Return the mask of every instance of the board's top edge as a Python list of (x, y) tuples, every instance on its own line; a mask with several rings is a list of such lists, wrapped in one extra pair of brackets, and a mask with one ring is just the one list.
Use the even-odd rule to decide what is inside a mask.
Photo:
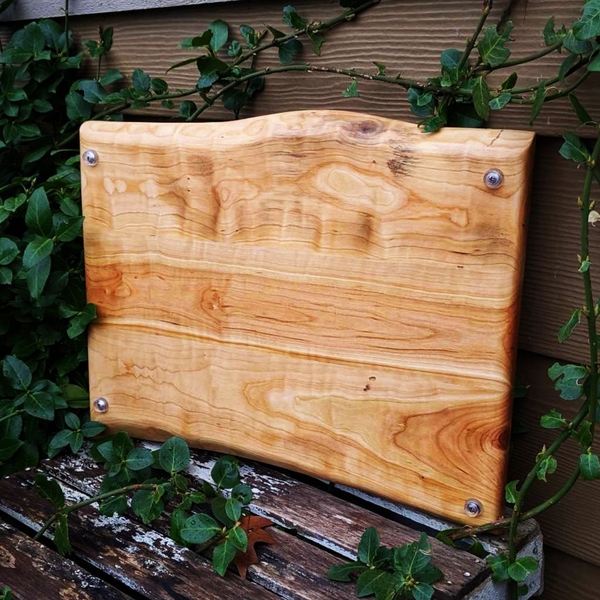
[(536, 134), (530, 131), (511, 129), (466, 128), (447, 126), (436, 132), (426, 133), (420, 131), (415, 123), (360, 112), (341, 110), (298, 110), (262, 115), (239, 120), (198, 122), (137, 121), (133, 122), (113, 121), (97, 121), (91, 120), (83, 123), (80, 129), (80, 138), (83, 143), (93, 140), (97, 134), (125, 131), (129, 133), (141, 133), (149, 127), (159, 127), (164, 131), (171, 130), (173, 134), (196, 129), (202, 131), (219, 129), (224, 131), (261, 123), (281, 123), (291, 127), (296, 123), (300, 124), (319, 120), (323, 123), (362, 123), (366, 126), (365, 134), (369, 134), (368, 124), (379, 124), (379, 129), (390, 129), (402, 130), (419, 138), (423, 141), (448, 142), (458, 143), (468, 140), (476, 140), (487, 145), (491, 146), (502, 136), (512, 147), (527, 150), (533, 145)]

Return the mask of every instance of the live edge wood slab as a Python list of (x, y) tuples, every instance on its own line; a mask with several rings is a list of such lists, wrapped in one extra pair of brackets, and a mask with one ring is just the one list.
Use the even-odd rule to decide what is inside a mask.
[[(137, 437), (159, 440), (178, 433), (195, 446), (247, 456), (362, 489), (424, 509), (454, 521), (484, 522), (501, 516), (510, 424), (512, 385), (524, 251), (526, 209), (533, 150), (532, 133), (502, 130), (445, 129), (433, 135), (422, 134), (413, 124), (341, 111), (306, 111), (215, 124), (89, 122), (81, 128), (82, 151), (97, 152), (97, 165), (82, 165), (85, 253), (88, 297), (99, 309), (89, 339), (91, 398), (106, 397), (109, 411), (91, 415), (114, 429), (125, 428)], [(497, 190), (485, 187), (484, 174), (498, 168), (505, 178)], [(483, 508), (479, 517), (466, 517), (463, 506), (468, 499), (477, 499)]]

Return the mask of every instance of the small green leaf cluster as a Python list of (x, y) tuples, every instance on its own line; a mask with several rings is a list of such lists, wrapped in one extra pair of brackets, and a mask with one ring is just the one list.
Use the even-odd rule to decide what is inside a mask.
[(4, 587), (0, 592), (0, 600), (12, 600), (13, 596), (11, 591), (8, 587)]
[[(103, 463), (108, 472), (102, 480), (99, 495), (74, 505), (66, 505), (65, 496), (59, 483), (42, 473), (36, 474), (35, 487), (39, 494), (53, 505), (56, 511), (38, 534), (36, 540), (54, 523), (54, 540), (58, 551), (64, 555), (70, 552), (68, 517), (74, 510), (98, 502), (100, 514), (107, 516), (121, 515), (130, 510), (146, 524), (170, 511), (170, 535), (176, 543), (201, 551), (214, 546), (212, 560), (215, 571), (223, 577), (238, 552), (245, 553), (248, 548), (248, 536), (240, 521), (249, 514), (248, 506), (252, 499), (252, 489), (241, 481), (239, 462), (234, 456), (223, 455), (217, 460), (211, 470), (212, 483), (204, 480), (200, 489), (193, 488), (190, 479), (184, 474), (190, 463), (190, 451), (186, 442), (181, 437), (171, 437), (155, 451), (135, 446), (127, 433), (123, 431), (96, 441), (91, 448), (92, 458)], [(79, 435), (86, 436), (86, 431), (97, 433), (98, 425), (90, 422), (81, 425), (72, 413), (67, 413), (64, 420), (68, 428), (56, 434), (61, 443), (68, 437), (66, 444), (79, 444)]]
[[(53, 455), (61, 448), (69, 444), (75, 453), (81, 447), (84, 437), (93, 437), (105, 429), (102, 424), (90, 421), (88, 416), (84, 416), (83, 421), (73, 412), (69, 411), (68, 394), (81, 389), (71, 384), (68, 393), (50, 380), (40, 378), (34, 379), (32, 371), (26, 363), (14, 356), (8, 355), (3, 359), (1, 373), (3, 394), (13, 399), (0, 401), (0, 473), (9, 473), (18, 468), (23, 468), (37, 465), (41, 448)], [(63, 424), (67, 427), (56, 434), (48, 445), (48, 438), (44, 433), (49, 430), (48, 426), (44, 427), (41, 423)], [(57, 451), (53, 453), (53, 444)]]
[(78, 149), (61, 148), (61, 141), (79, 127), (68, 115), (67, 99), (83, 57), (65, 28), (50, 19), (28, 24), (16, 32), (0, 56), (0, 264), (0, 438), (4, 447), (0, 454), (0, 476), (37, 464), (40, 456), (47, 452), (50, 441), (58, 429), (64, 429), (66, 419), (79, 419), (83, 425), (72, 428), (68, 443), (75, 448), (90, 426), (84, 423), (86, 417), (72, 412), (87, 407), (86, 325), (96, 316), (95, 307), (86, 302), (81, 234), (83, 220), (80, 207), (80, 181)]
[(539, 570), (539, 563), (535, 557), (529, 556), (520, 557), (511, 563), (506, 553), (501, 553), (496, 555), (490, 555), (485, 559), (492, 569), (492, 577), (494, 581), (499, 582), (511, 580), (518, 584), (518, 595), (526, 595), (528, 591), (528, 586), (524, 583), (529, 575)]
[(432, 585), (442, 577), (442, 572), (431, 563), (431, 545), (426, 534), (422, 533), (419, 540), (399, 547), (389, 548), (380, 544), (379, 534), (375, 528), (369, 528), (363, 533), (358, 549), (356, 561), (336, 565), (330, 568), (328, 576), (330, 580), (351, 582), (351, 575), (359, 574), (356, 583), (356, 597), (375, 596), (376, 600), (392, 600), (402, 598), (412, 598), (416, 600), (430, 600), (435, 592)]
[[(122, 514), (129, 508), (145, 523), (149, 523), (159, 517), (169, 505), (171, 512), (170, 536), (178, 543), (193, 548), (215, 546), (213, 554), (213, 566), (222, 577), (238, 551), (246, 553), (248, 540), (246, 532), (240, 525), (241, 517), (248, 514), (247, 507), (252, 499), (252, 490), (248, 485), (241, 483), (239, 464), (235, 457), (224, 455), (217, 460), (211, 471), (212, 483), (205, 481), (200, 489), (192, 489), (190, 479), (183, 474), (190, 464), (190, 452), (187, 444), (181, 437), (171, 437), (156, 451), (135, 447), (126, 432), (119, 433), (94, 445), (92, 451), (95, 458), (104, 463), (107, 473), (101, 485), (101, 493), (112, 493), (111, 497), (101, 504), (99, 510), (104, 515)], [(129, 503), (128, 493), (118, 491), (142, 483), (145, 488), (136, 490)], [(191, 512), (194, 507), (202, 508), (205, 512)]]

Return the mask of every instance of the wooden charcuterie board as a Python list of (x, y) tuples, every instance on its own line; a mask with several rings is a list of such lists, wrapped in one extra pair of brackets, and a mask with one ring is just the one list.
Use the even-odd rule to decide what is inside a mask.
[[(446, 128), (435, 134), (422, 134), (414, 124), (341, 111), (305, 111), (223, 123), (148, 123), (88, 122), (81, 129), (82, 152), (93, 150), (98, 158), (96, 166), (82, 165), (85, 252), (88, 300), (97, 305), (99, 317), (90, 329), (89, 348), (91, 399), (106, 398), (109, 408), (103, 414), (92, 408), (92, 417), (148, 440), (180, 435), (196, 446), (246, 456), (373, 492), (457, 521), (480, 523), (501, 516), (510, 429), (512, 386), (524, 252), (526, 209), (533, 150), (533, 134), (527, 132)], [(500, 188), (487, 188), (483, 177), (492, 168), (504, 175)], [(465, 515), (465, 502), (476, 499), (483, 509), (477, 517)]]

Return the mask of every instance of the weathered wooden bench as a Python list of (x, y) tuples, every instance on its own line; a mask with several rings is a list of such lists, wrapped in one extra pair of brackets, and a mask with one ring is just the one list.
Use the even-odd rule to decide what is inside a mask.
[[(96, 507), (87, 507), (70, 515), (71, 541), (75, 553), (68, 559), (60, 557), (54, 550), (31, 539), (33, 534), (51, 513), (51, 506), (33, 490), (34, 470), (25, 471), (0, 481), (0, 587), (9, 586), (17, 600), (167, 599), (296, 600), (341, 600), (355, 597), (353, 585), (327, 581), (328, 567), (354, 556), (361, 535), (366, 527), (377, 526), (384, 544), (397, 545), (416, 540), (422, 530), (432, 535), (450, 524), (414, 510), (319, 480), (295, 476), (255, 462), (242, 462), (242, 477), (254, 491), (253, 513), (266, 517), (276, 524), (268, 529), (276, 543), (272, 545), (257, 544), (258, 563), (249, 567), (246, 581), (230, 570), (224, 579), (212, 571), (208, 558), (179, 546), (168, 537), (169, 523), (166, 516), (146, 526), (132, 514), (108, 518), (99, 514)], [(507, 597), (504, 585), (492, 582), (490, 569), (484, 560), (432, 539), (432, 562), (444, 572), (444, 578), (435, 586), (437, 600), (500, 600)], [(59, 481), (69, 502), (77, 502), (97, 493), (104, 471), (86, 455), (69, 455), (41, 463), (40, 470)], [(542, 537), (536, 522), (530, 521), (520, 526), (519, 544), (522, 553), (533, 554), (542, 559)], [(188, 476), (195, 482), (209, 478), (214, 454), (194, 450)], [(496, 553), (505, 550), (506, 542), (502, 537), (489, 536), (482, 540), (486, 551)], [(529, 582), (531, 595), (541, 593), (542, 569)]]

